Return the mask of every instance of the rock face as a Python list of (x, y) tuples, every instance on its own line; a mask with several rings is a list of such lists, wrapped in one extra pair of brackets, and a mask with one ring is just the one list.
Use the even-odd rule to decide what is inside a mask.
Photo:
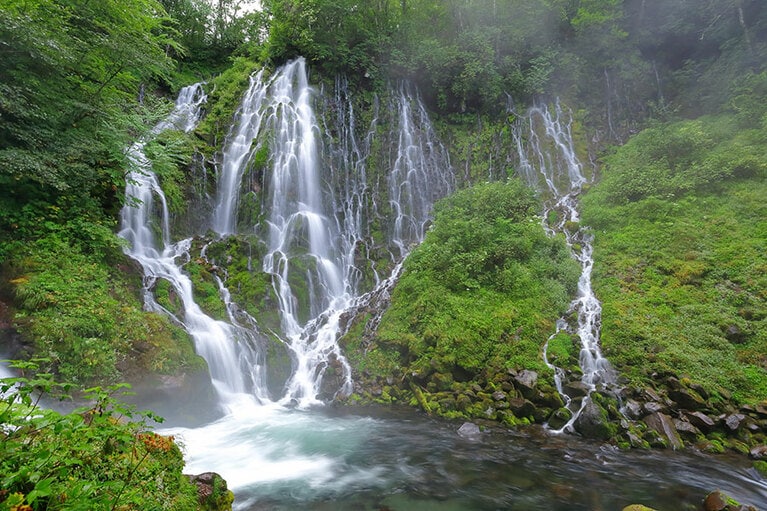
[(197, 475), (191, 475), (187, 476), (191, 482), (197, 486), (197, 490), (198, 500), (203, 511), (231, 511), (234, 498), (233, 493), (228, 490), (226, 481), (218, 474), (213, 472), (207, 472)]

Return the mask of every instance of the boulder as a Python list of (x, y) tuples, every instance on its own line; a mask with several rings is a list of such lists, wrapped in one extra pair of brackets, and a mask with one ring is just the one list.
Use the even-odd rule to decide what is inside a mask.
[(641, 418), (642, 414), (642, 405), (638, 402), (634, 400), (629, 399), (624, 406), (622, 412), (629, 418), (635, 420)]
[(581, 381), (571, 381), (563, 384), (563, 390), (566, 394), (572, 398), (583, 397), (587, 395), (589, 391), (589, 387)]
[(666, 412), (668, 410), (666, 406), (659, 402), (655, 401), (646, 402), (643, 406), (643, 412), (647, 415)]
[(563, 406), (552, 413), (548, 420), (548, 427), (554, 430), (559, 430), (566, 425), (572, 416), (572, 412), (568, 409)]
[(527, 399), (517, 398), (512, 398), (508, 400), (509, 405), (509, 409), (514, 413), (514, 415), (521, 418), (530, 416), (534, 413), (535, 409), (535, 405)]
[(675, 450), (684, 447), (684, 444), (672, 420), (668, 415), (661, 413), (655, 413), (648, 416), (643, 419), (646, 425), (667, 441), (668, 446)]
[(749, 455), (752, 459), (759, 460), (767, 459), (767, 445), (759, 445), (754, 447), (750, 450)]
[(673, 400), (680, 408), (690, 410), (701, 410), (707, 408), (707, 403), (698, 393), (690, 389), (684, 387), (680, 387), (676, 389), (669, 389), (668, 394), (669, 398)]
[(576, 431), (586, 438), (590, 438), (607, 440), (616, 434), (617, 427), (609, 421), (607, 412), (601, 406), (591, 399), (587, 399), (585, 406), (576, 420), (573, 425)]
[(689, 422), (699, 429), (704, 432), (709, 432), (713, 430), (716, 426), (716, 422), (712, 418), (705, 414), (701, 412), (696, 411), (685, 415)]
[(506, 400), (507, 396), (506, 392), (500, 391), (495, 391), (497, 392), (493, 392), (492, 396), (493, 400), (498, 401), (502, 401)]
[(762, 402), (754, 407), (754, 413), (758, 416), (763, 419), (767, 419), (767, 402)]
[(478, 440), (481, 434), (479, 426), (473, 423), (469, 422), (464, 422), (461, 426), (457, 431), (458, 435), (465, 439), (472, 440)]
[(716, 490), (708, 494), (704, 500), (703, 505), (704, 511), (757, 511), (755, 507), (742, 505), (734, 500), (729, 496), (718, 490)]
[(218, 474), (213, 472), (208, 472), (197, 475), (188, 475), (189, 480), (197, 486), (197, 492), (198, 500), (203, 511), (231, 511), (234, 498), (233, 493), (228, 490), (226, 481)]
[(536, 396), (537, 393), (536, 388), (538, 376), (537, 372), (525, 369), (513, 376), (513, 380), (514, 385), (523, 397), (530, 399)]
[(734, 432), (738, 430), (744, 423), (746, 416), (742, 414), (737, 413), (729, 415), (725, 419), (725, 425), (729, 430)]
[(674, 426), (679, 433), (688, 437), (695, 437), (701, 434), (700, 430), (688, 421), (677, 419), (673, 419)]
[(653, 509), (643, 505), (633, 504), (623, 508), (622, 511), (656, 511)]

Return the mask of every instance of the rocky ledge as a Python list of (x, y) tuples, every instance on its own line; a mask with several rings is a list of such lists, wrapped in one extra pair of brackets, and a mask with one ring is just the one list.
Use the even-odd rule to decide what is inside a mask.
[[(754, 457), (756, 468), (767, 472), (767, 400), (754, 405), (737, 406), (723, 389), (713, 394), (690, 380), (673, 375), (657, 376), (654, 387), (640, 388), (605, 388), (591, 393), (578, 381), (565, 384), (565, 392), (576, 405), (585, 401), (583, 411), (572, 425), (574, 431), (584, 437), (610, 442), (622, 448), (695, 448), (706, 452), (717, 453), (732, 450)], [(362, 374), (354, 374), (355, 392), (346, 402), (399, 403), (419, 407), (428, 413), (453, 418), (494, 420), (509, 425), (541, 424), (559, 430), (571, 420), (572, 414), (553, 385), (530, 369), (510, 370), (503, 374), (483, 375), (468, 382), (456, 381), (453, 375), (436, 367), (430, 371), (393, 375), (384, 379)]]

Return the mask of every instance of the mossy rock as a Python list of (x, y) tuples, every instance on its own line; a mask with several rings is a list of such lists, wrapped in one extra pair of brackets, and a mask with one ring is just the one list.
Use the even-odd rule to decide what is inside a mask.
[(759, 460), (755, 460), (753, 464), (754, 469), (762, 475), (762, 477), (767, 478), (767, 461)]
[(228, 489), (226, 481), (217, 473), (207, 472), (203, 474), (188, 476), (190, 481), (197, 486), (197, 492), (198, 500), (202, 511), (231, 511), (234, 498), (234, 494)]

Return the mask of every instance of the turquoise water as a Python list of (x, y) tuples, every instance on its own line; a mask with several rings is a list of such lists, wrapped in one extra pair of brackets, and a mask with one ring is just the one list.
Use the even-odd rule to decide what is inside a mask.
[(742, 502), (762, 507), (767, 501), (767, 482), (752, 469), (747, 458), (735, 455), (714, 456), (691, 452), (621, 450), (568, 435), (552, 435), (539, 428), (516, 431), (497, 429), (485, 431), (475, 438), (463, 438), (457, 433), (461, 423), (441, 420), (409, 411), (332, 409), (290, 410), (279, 407), (252, 407), (245, 404), (238, 410), (209, 425), (193, 429), (169, 429), (186, 443), (188, 472), (218, 471), (227, 479), (236, 496), (235, 510), (361, 510), (390, 511), (418, 510), (433, 511), (536, 510), (600, 511), (619, 510), (629, 504), (643, 504), (662, 511), (698, 510), (702, 500), (709, 491), (719, 488)]

